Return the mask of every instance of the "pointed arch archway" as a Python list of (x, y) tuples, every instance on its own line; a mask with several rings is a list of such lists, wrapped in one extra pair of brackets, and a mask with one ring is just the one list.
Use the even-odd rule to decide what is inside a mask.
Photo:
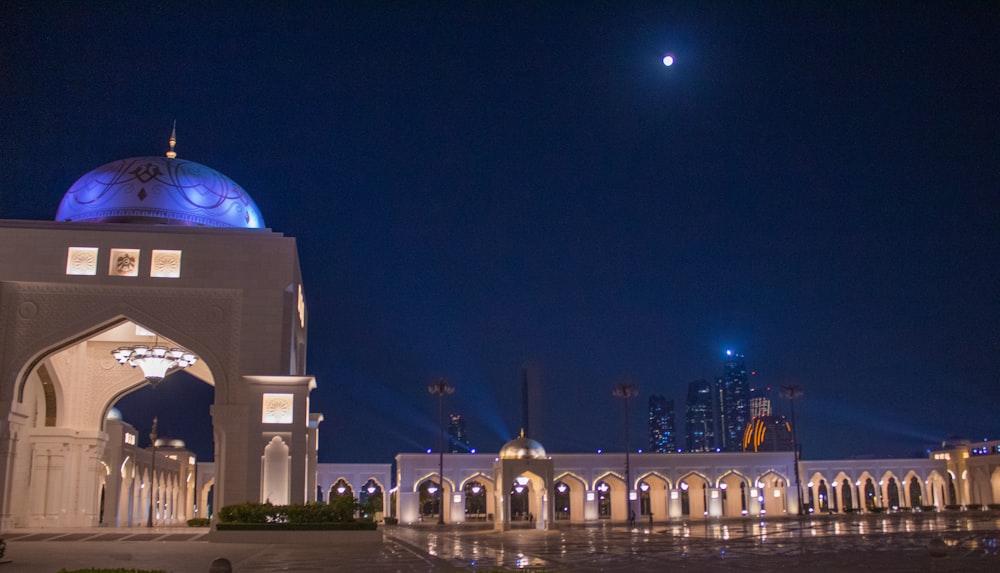
[(585, 479), (572, 472), (564, 472), (556, 477), (553, 490), (553, 498), (554, 520), (559, 521), (583, 522), (585, 518), (584, 502), (587, 491), (587, 483)]
[[(79, 527), (111, 522), (102, 516), (100, 488), (104, 488), (104, 516), (108, 516), (109, 502), (117, 506), (129, 497), (112, 487), (133, 487), (116, 474), (101, 482), (97, 468), (105, 452), (122, 446), (111, 442), (103, 422), (113, 403), (142, 384), (142, 377), (117, 364), (110, 355), (116, 341), (108, 336), (125, 325), (138, 325), (200, 356), (200, 370), (191, 373), (213, 386), (212, 421), (218, 484), (215, 499), (220, 504), (261, 501), (261, 455), (275, 434), (290, 433), (290, 475), (293, 500), (305, 501), (307, 395), (315, 383), (304, 372), (306, 318), (294, 240), (264, 228), (239, 234), (224, 229), (149, 225), (81, 225), (38, 222), (28, 226), (0, 222), (0, 245), (21, 245), (15, 252), (6, 247), (0, 261), (0, 294), (5, 302), (0, 307), (0, 418), (7, 421), (0, 448), (0, 527)], [(170, 520), (191, 514), (183, 478), (166, 476), (159, 488)], [(262, 417), (264, 396), (269, 393), (291, 394), (295, 421), (278, 428)], [(112, 260), (124, 248), (138, 263), (133, 273), (116, 273)], [(164, 275), (150, 263), (167, 253), (178, 266), (183, 252), (184, 268)], [(232, 252), (252, 253), (253, 264), (233, 265)], [(89, 259), (81, 263), (75, 257), (83, 240)]]

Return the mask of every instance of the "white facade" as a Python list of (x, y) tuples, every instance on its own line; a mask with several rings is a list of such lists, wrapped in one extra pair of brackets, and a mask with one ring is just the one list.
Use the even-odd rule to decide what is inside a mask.
[[(557, 522), (628, 521), (630, 506), (638, 519), (662, 521), (744, 516), (748, 517), (794, 515), (799, 511), (799, 495), (796, 491), (794, 464), (792, 452), (770, 452), (762, 453), (646, 453), (629, 455), (629, 484), (625, 480), (625, 454), (550, 454), (554, 478), (544, 495), (551, 500), (551, 518)], [(803, 512), (867, 512), (931, 506), (939, 510), (956, 503), (949, 495), (947, 481), (948, 469), (944, 459), (907, 459), (800, 461)], [(503, 520), (501, 500), (515, 484), (513, 475), (503, 478), (504, 486), (498, 489), (497, 456), (490, 454), (446, 454), (444, 458), (445, 522), (460, 523), (470, 518), (466, 502), (470, 482), (484, 485), (488, 517)], [(415, 523), (436, 515), (436, 503), (427, 496), (426, 487), (439, 483), (438, 454), (397, 454), (397, 514), (401, 523)], [(1000, 455), (996, 455), (979, 473), (1000, 476)], [(543, 508), (533, 512), (537, 517), (549, 515)], [(851, 491), (844, 494), (845, 480)], [(988, 499), (985, 492), (978, 499)]]
[[(161, 158), (135, 158), (97, 169), (76, 183), (60, 208), (66, 219), (96, 221), (106, 212), (107, 220), (96, 222), (0, 221), (0, 531), (15, 527), (77, 527), (101, 522), (99, 492), (110, 470), (102, 465), (111, 438), (105, 416), (119, 398), (147, 383), (140, 371), (117, 363), (110, 353), (119, 346), (164, 344), (188, 349), (200, 358), (188, 372), (215, 388), (211, 411), (217, 468), (214, 499), (218, 505), (269, 499), (302, 503), (316, 495), (307, 478), (315, 466), (316, 417), (309, 412), (308, 397), (316, 381), (306, 374), (306, 308), (295, 240), (261, 226), (255, 205), (230, 180), (203, 166)], [(233, 214), (249, 228), (214, 226), (228, 224)], [(87, 212), (87, 201), (102, 202), (100, 212)], [(120, 163), (132, 171), (112, 173)], [(211, 197), (191, 197), (203, 191)]]

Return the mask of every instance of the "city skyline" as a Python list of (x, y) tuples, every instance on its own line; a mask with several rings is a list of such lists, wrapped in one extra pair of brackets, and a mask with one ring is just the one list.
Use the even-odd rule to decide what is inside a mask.
[[(322, 414), (320, 456), (323, 461), (385, 461), (397, 453), (438, 448), (439, 410), (426, 385), (443, 377), (456, 388), (443, 407), (461, 414), (478, 451), (494, 450), (520, 430), (524, 364), (536, 364), (531, 432), (550, 452), (622, 451), (623, 409), (610, 392), (622, 380), (637, 385), (636, 413), (652, 393), (683, 403), (692, 380), (717, 380), (727, 348), (741, 353), (762, 386), (800, 385), (805, 395), (794, 404), (805, 459), (913, 455), (955, 434), (976, 441), (1000, 436), (993, 407), (1000, 402), (1000, 193), (1000, 118), (994, 102), (1000, 101), (1000, 6), (992, 4), (828, 5), (741, 2), (604, 5), (492, 3), (267, 5), (251, 12), (222, 5), (52, 4), (14, 0), (0, 5), (0, 68), (8, 96), (0, 100), (0, 219), (53, 220), (61, 197), (76, 179), (102, 164), (127, 157), (163, 154), (175, 119), (178, 157), (207, 165), (239, 183), (257, 204), (267, 227), (297, 240), (309, 320), (308, 372), (318, 380), (310, 406)], [(161, 429), (194, 444), (211, 435), (211, 388), (185, 379), (182, 373), (156, 388)], [(152, 398), (135, 393), (125, 419), (148, 434)], [(632, 415), (631, 436), (646, 436), (645, 415)], [(774, 398), (775, 413), (787, 414), (788, 400)]]

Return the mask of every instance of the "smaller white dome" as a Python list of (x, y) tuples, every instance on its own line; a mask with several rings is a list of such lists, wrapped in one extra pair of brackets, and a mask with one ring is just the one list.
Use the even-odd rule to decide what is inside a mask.
[(546, 459), (547, 455), (543, 446), (538, 442), (532, 439), (525, 437), (523, 434), (519, 437), (508, 442), (500, 449), (499, 456), (502, 459)]
[(117, 408), (113, 407), (108, 411), (106, 418), (108, 420), (115, 420), (122, 421), (122, 414)]
[(163, 438), (158, 438), (155, 442), (155, 447), (160, 448), (174, 448), (183, 449), (187, 447), (184, 441), (179, 439), (165, 437)]

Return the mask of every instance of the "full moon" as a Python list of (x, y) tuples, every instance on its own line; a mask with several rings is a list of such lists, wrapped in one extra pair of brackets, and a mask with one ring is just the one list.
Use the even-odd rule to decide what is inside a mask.
[(672, 66), (674, 63), (674, 57), (673, 55), (668, 53), (664, 55), (662, 60), (664, 65), (668, 67)]

